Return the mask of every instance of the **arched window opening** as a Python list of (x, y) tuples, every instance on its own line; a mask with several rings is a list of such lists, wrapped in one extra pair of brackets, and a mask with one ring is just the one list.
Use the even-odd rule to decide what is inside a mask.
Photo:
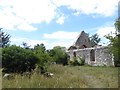
[(73, 53), (74, 57), (76, 57), (76, 52)]
[(87, 46), (85, 45), (82, 46), (85, 48), (87, 48)]
[(90, 61), (95, 61), (95, 50), (92, 49), (90, 52)]

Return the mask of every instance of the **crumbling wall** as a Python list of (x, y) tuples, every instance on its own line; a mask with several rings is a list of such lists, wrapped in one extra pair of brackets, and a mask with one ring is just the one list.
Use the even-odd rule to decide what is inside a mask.
[(107, 66), (114, 66), (114, 62), (112, 53), (110, 52), (108, 47), (103, 47), (99, 48), (96, 48), (95, 51), (96, 65), (102, 66), (106, 65)]
[(112, 54), (110, 52), (108, 47), (95, 47), (93, 48), (87, 48), (83, 49), (71, 50), (67, 51), (67, 53), (70, 57), (70, 60), (73, 60), (74, 54), (75, 52), (76, 56), (77, 57), (81, 57), (85, 59), (85, 63), (89, 65), (96, 66), (114, 66), (114, 63)]

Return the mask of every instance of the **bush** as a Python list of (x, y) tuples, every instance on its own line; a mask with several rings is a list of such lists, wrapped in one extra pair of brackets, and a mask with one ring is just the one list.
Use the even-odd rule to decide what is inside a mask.
[(44, 65), (36, 64), (36, 68), (34, 70), (36, 73), (43, 74), (47, 72), (48, 66), (49, 65)]
[(45, 46), (43, 45), (45, 44), (39, 44), (41, 45), (37, 44), (34, 48), (34, 53), (39, 60), (38, 61), (36, 65), (36, 68), (38, 72), (43, 74), (43, 73), (47, 72), (47, 67), (51, 59), (47, 51), (46, 50)]
[(50, 58), (51, 56), (52, 62), (56, 62), (57, 64), (61, 64), (66, 65), (68, 63), (67, 56), (66, 52), (63, 50), (65, 48), (58, 46), (57, 46), (52, 49), (53, 50), (48, 51)]
[(69, 61), (68, 64), (71, 65), (76, 66), (80, 66), (85, 64), (85, 59), (81, 57), (73, 57), (73, 61)]
[(30, 71), (35, 68), (35, 65), (38, 61), (38, 59), (31, 50), (27, 49), (24, 49), (18, 46), (13, 45), (5, 48), (3, 48), (2, 57), (3, 57), (2, 62), (2, 67), (4, 68), (4, 72), (9, 72), (7, 73), (14, 72), (22, 73), (26, 71)]

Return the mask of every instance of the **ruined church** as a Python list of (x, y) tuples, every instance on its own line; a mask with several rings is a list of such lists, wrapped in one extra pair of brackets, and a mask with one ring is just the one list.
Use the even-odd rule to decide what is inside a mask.
[(73, 45), (69, 47), (68, 51), (67, 52), (68, 56), (69, 54), (70, 60), (73, 60), (74, 57), (80, 57), (84, 58), (85, 62), (85, 64), (86, 64), (94, 66), (114, 66), (114, 61), (112, 60), (114, 60), (112, 55), (107, 46), (98, 46), (100, 45), (92, 47), (91, 44), (90, 40), (87, 34), (83, 31), (82, 31)]

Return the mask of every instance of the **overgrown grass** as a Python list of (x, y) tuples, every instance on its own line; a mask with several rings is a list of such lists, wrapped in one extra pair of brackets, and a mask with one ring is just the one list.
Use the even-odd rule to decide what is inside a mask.
[(1, 70), (2, 66), (2, 48), (0, 48), (0, 90), (2, 87), (2, 68)]
[(50, 65), (48, 69), (49, 72), (54, 73), (54, 76), (52, 78), (48, 77), (44, 77), (43, 75), (35, 73), (32, 74), (31, 78), (24, 76), (18, 75), (18, 73), (15, 77), (15, 79), (7, 80), (9, 79), (3, 79), (3, 88), (117, 88), (118, 86), (118, 68), (114, 67), (99, 67), (81, 66), (70, 66), (54, 65)]
[(0, 89), (2, 89), (2, 69), (0, 67)]

